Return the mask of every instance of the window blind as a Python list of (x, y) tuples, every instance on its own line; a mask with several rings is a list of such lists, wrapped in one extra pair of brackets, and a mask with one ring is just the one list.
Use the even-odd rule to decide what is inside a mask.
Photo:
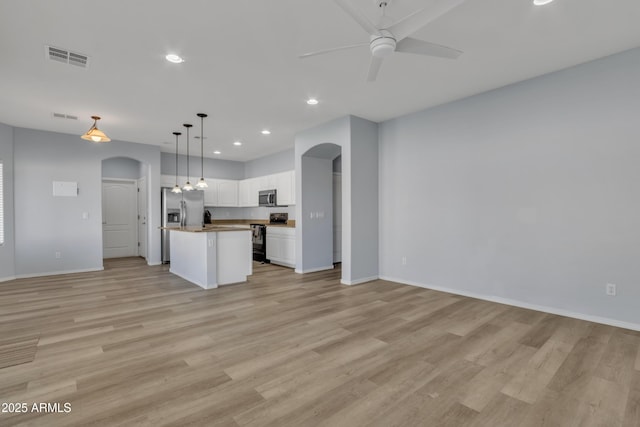
[(0, 245), (4, 244), (4, 204), (3, 183), (3, 177), (4, 179), (3, 170), (3, 164), (0, 160)]

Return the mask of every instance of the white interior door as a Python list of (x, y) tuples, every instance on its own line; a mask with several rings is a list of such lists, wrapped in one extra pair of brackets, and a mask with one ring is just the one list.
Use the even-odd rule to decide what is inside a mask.
[(137, 203), (138, 211), (137, 215), (138, 221), (138, 255), (146, 259), (147, 259), (147, 215), (148, 217), (147, 208), (147, 190), (146, 177), (141, 177), (138, 181), (138, 199)]
[(342, 185), (341, 174), (334, 174), (333, 177), (333, 262), (337, 263), (341, 262), (342, 229)]
[(122, 181), (104, 180), (103, 185), (102, 197), (103, 225), (103, 257), (108, 258), (138, 256), (137, 207), (137, 183), (133, 181)]

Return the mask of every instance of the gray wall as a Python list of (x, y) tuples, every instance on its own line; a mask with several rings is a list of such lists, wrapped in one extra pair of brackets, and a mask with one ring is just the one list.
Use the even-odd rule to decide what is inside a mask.
[[(204, 174), (206, 178), (229, 179), (244, 179), (244, 163), (235, 161), (204, 158)], [(161, 155), (161, 174), (170, 175), (176, 175), (175, 166), (175, 154), (162, 152)], [(200, 157), (190, 156), (189, 171), (192, 178), (200, 178), (201, 172), (201, 164)], [(187, 157), (183, 155), (178, 155), (178, 175), (183, 176), (187, 176)], [(197, 180), (191, 182), (197, 182)]]
[(379, 274), (378, 263), (378, 146), (378, 124), (356, 117), (351, 117), (351, 197), (348, 201), (353, 219), (351, 227), (352, 238), (351, 243), (351, 275), (360, 281), (377, 279)]
[(293, 170), (295, 166), (295, 154), (294, 149), (290, 149), (281, 152), (266, 156), (250, 161), (244, 163), (244, 178), (251, 178)]
[[(346, 116), (296, 134), (295, 150), (296, 178), (296, 225), (298, 230), (296, 249), (296, 272), (304, 272), (322, 268), (325, 260), (333, 261), (332, 228), (325, 228), (330, 243), (329, 247), (312, 245), (320, 225), (318, 220), (309, 218), (310, 213), (319, 210), (318, 206), (325, 206), (325, 222), (332, 224), (332, 187), (334, 159), (341, 154), (342, 184), (342, 274), (341, 282), (345, 284), (355, 284), (377, 278), (378, 270), (376, 263), (378, 242), (377, 209), (378, 176), (377, 167), (378, 161), (377, 124), (352, 116)], [(329, 198), (324, 201), (325, 193), (321, 191), (314, 195), (314, 180), (320, 177), (306, 174), (304, 156), (322, 157), (329, 160), (326, 173)], [(334, 144), (341, 149), (336, 151), (330, 148)], [(312, 171), (318, 171), (312, 167)]]
[(137, 180), (142, 177), (144, 171), (140, 162), (134, 159), (119, 157), (105, 159), (102, 163), (102, 176), (105, 178), (111, 178)]
[[(385, 122), (379, 125), (380, 215), (380, 274), (384, 278), (542, 309), (612, 322), (627, 322), (640, 327), (640, 189), (640, 128), (637, 121), (640, 108), (640, 48), (421, 112)], [(605, 283), (618, 284), (618, 297), (605, 296)], [(407, 257), (407, 265), (402, 265), (402, 256)]]
[[(148, 165), (148, 173), (150, 217), (148, 223), (148, 263), (160, 263), (160, 236), (158, 228), (160, 224), (160, 152), (157, 146), (116, 141), (99, 145), (88, 143), (77, 136), (29, 129), (14, 128), (14, 152), (15, 182), (20, 182), (19, 191), (15, 195), (15, 210), (20, 213), (15, 219), (15, 268), (17, 276), (23, 276), (102, 269), (101, 179), (102, 160), (114, 157), (130, 157)], [(78, 181), (79, 197), (52, 197), (52, 181)], [(54, 259), (55, 251), (62, 252), (62, 259)], [(84, 212), (90, 214), (87, 220), (81, 219)]]
[(15, 275), (14, 246), (14, 200), (13, 159), (14, 155), (13, 150), (13, 128), (0, 123), (0, 160), (3, 164), (4, 220), (5, 243), (0, 246), (0, 281), (12, 279)]
[[(333, 190), (332, 159), (303, 156), (301, 165), (302, 177), (302, 184), (305, 189), (301, 201), (303, 208), (304, 224), (302, 245), (305, 256), (304, 271), (328, 268), (333, 267)], [(315, 217), (318, 212), (324, 213), (322, 218)], [(310, 218), (313, 212), (314, 218)]]
[[(337, 145), (340, 149), (336, 155), (341, 152), (345, 159), (345, 151), (349, 151), (350, 135), (350, 117), (343, 117), (304, 131), (297, 134), (295, 142), (296, 198), (297, 204), (295, 208), (296, 216), (296, 272), (302, 273), (319, 269), (332, 267), (332, 258), (333, 248), (317, 247), (313, 246), (314, 231), (307, 233), (307, 228), (315, 228), (314, 221), (309, 218), (312, 210), (311, 206), (315, 206), (312, 193), (308, 190), (307, 186), (314, 186), (313, 182), (305, 177), (306, 173), (302, 161), (304, 156), (311, 150), (319, 145), (329, 143)], [(343, 220), (342, 279), (350, 277), (351, 272), (349, 255), (345, 248), (350, 248), (350, 237), (351, 233), (350, 222), (350, 206), (345, 206), (345, 198), (350, 197), (350, 180), (348, 176), (343, 179), (343, 209), (342, 216)], [(331, 199), (325, 210), (325, 218), (332, 217), (332, 210), (328, 208), (333, 205)], [(332, 180), (332, 161), (327, 174)], [(318, 258), (328, 262), (317, 262)], [(332, 181), (329, 181), (330, 188), (332, 192)], [(332, 236), (333, 230), (327, 232)]]

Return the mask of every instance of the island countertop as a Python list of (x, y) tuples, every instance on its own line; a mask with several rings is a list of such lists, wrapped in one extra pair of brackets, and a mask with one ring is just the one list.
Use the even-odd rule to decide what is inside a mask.
[(249, 227), (237, 227), (225, 226), (209, 225), (205, 225), (205, 227), (159, 227), (164, 230), (177, 231), (197, 233), (208, 232), (221, 232), (244, 231), (250, 231)]

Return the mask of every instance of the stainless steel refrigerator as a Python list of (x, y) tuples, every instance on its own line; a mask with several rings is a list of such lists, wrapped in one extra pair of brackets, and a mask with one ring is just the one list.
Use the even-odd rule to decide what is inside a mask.
[[(185, 191), (177, 194), (171, 192), (171, 188), (162, 188), (162, 195), (161, 199), (162, 207), (162, 227), (202, 227), (204, 218), (204, 192), (199, 190), (189, 191)], [(162, 230), (161, 236), (162, 254), (162, 262), (166, 263), (170, 262), (170, 242), (168, 230)]]

